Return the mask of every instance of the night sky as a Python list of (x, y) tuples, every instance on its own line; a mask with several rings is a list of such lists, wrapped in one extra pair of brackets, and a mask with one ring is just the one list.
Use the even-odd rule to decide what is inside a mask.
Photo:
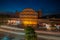
[(47, 15), (50, 14), (48, 15), (53, 14), (57, 14), (58, 13), (59, 15), (60, 11), (60, 0), (0, 0), (0, 12), (15, 12), (16, 10), (21, 11), (25, 8), (31, 8), (37, 11), (40, 9), (42, 10), (43, 14), (43, 15)]

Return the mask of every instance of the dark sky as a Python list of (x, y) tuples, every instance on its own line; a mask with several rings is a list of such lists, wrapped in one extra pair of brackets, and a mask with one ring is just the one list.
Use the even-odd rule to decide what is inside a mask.
[(37, 11), (37, 10), (42, 9), (43, 13), (43, 15), (52, 14), (60, 13), (60, 0), (0, 0), (0, 12), (15, 12), (16, 10), (21, 11), (25, 8), (32, 8)]

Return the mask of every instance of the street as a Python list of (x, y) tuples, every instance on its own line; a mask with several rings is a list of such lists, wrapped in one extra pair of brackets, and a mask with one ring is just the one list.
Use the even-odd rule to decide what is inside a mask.
[[(8, 26), (3, 25), (5, 26), (0, 26), (0, 34), (9, 34), (15, 37), (14, 38), (13, 40), (21, 40), (19, 39), (23, 40), (24, 38), (25, 32), (24, 34), (24, 29), (17, 28)], [(45, 39), (43, 40), (60, 40), (60, 32), (52, 32), (40, 31), (36, 30), (35, 32), (37, 33), (37, 36), (39, 40)]]

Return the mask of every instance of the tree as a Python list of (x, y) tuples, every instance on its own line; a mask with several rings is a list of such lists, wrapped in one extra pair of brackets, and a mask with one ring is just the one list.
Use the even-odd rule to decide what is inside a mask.
[(33, 28), (29, 26), (25, 28), (25, 40), (37, 40), (37, 37), (35, 32)]

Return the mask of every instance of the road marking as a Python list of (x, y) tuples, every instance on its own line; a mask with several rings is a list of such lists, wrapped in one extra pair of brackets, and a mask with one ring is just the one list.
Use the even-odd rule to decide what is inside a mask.
[(19, 32), (10, 31), (8, 30), (0, 29), (0, 31), (11, 33), (19, 35), (25, 35), (25, 33)]
[(12, 29), (15, 30), (24, 30), (24, 29), (12, 27), (10, 26), (0, 26), (0, 28)]
[(50, 36), (38, 35), (39, 38), (49, 39), (52, 40), (60, 40), (60, 37), (56, 37)]

